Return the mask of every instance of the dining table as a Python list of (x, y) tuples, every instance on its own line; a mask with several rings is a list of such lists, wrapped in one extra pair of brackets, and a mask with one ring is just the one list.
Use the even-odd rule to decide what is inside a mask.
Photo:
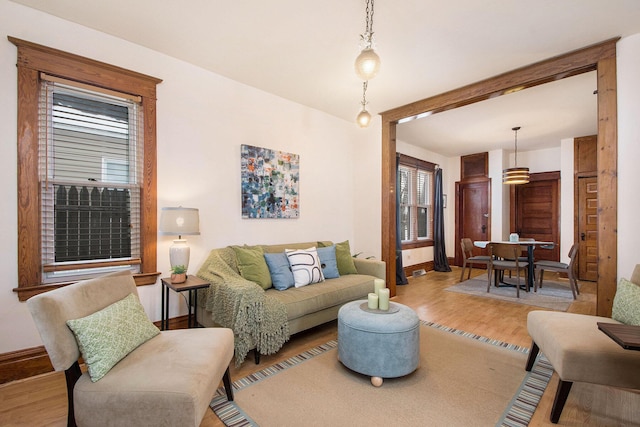
[(513, 241), (509, 240), (503, 241), (491, 241), (474, 241), (474, 246), (481, 248), (486, 248), (490, 244), (494, 243), (514, 245), (525, 246), (527, 247), (527, 260), (530, 266), (527, 270), (527, 287), (531, 286), (534, 282), (535, 278), (534, 273), (534, 250), (536, 246), (543, 246), (553, 248), (556, 243), (548, 241), (524, 240)]

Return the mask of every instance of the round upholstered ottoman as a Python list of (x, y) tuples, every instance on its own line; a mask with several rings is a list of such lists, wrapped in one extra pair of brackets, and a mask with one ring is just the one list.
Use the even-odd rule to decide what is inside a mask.
[(367, 308), (367, 301), (360, 300), (348, 303), (341, 307), (338, 314), (338, 353), (339, 359), (343, 365), (352, 370), (365, 375), (371, 376), (371, 381), (374, 386), (382, 385), (383, 378), (393, 378), (406, 375), (414, 371), (418, 367), (419, 359), (419, 319), (416, 313), (408, 307), (401, 304), (391, 302), (389, 311), (371, 310)]

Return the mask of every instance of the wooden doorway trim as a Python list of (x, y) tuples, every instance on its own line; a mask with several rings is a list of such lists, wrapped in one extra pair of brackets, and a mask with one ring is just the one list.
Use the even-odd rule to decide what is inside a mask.
[(597, 315), (610, 316), (617, 278), (617, 92), (616, 65), (616, 43), (619, 38), (609, 40), (520, 68), (497, 76), (381, 113), (382, 119), (382, 213), (382, 244), (382, 258), (387, 264), (387, 285), (395, 296), (395, 277), (395, 229), (396, 225), (395, 176), (396, 127), (400, 119), (416, 118), (419, 114), (440, 112), (481, 101), (510, 91), (523, 89), (591, 71), (597, 70), (598, 126), (598, 185), (599, 233), (598, 250), (599, 254), (597, 304)]

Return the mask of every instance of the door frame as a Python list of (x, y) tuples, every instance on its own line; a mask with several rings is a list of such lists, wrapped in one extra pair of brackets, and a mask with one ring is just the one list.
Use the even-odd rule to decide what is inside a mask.
[(598, 250), (599, 256), (597, 298), (597, 315), (610, 316), (617, 280), (617, 101), (616, 44), (620, 37), (612, 39), (501, 74), (497, 76), (381, 113), (381, 132), (382, 156), (381, 175), (382, 180), (381, 209), (381, 257), (386, 263), (386, 281), (392, 296), (396, 294), (395, 236), (396, 232), (395, 170), (396, 128), (399, 120), (416, 117), (425, 113), (435, 113), (485, 100), (495, 96), (595, 70), (597, 74), (598, 132), (597, 146), (598, 150), (598, 208), (600, 213)]

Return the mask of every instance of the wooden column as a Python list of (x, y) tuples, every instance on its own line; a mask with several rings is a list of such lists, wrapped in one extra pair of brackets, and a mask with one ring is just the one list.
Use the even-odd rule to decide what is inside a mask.
[(597, 150), (598, 184), (598, 276), (597, 299), (597, 315), (610, 317), (612, 312), (612, 306), (617, 286), (617, 132), (617, 94), (616, 61), (615, 54), (597, 62), (598, 114), (598, 137)]

